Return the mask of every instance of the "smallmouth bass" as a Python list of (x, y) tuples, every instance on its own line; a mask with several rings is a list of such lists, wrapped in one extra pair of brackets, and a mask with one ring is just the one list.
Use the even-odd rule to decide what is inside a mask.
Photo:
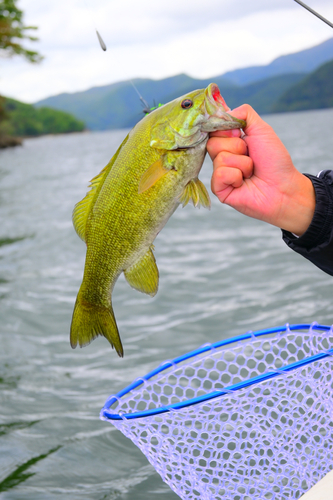
[(205, 156), (209, 131), (243, 128), (247, 123), (231, 116), (216, 84), (211, 83), (206, 89), (193, 91), (158, 108), (143, 118), (129, 133), (107, 166), (91, 181), (90, 190), (82, 201), (76, 204), (73, 213), (73, 221), (76, 232), (86, 242), (87, 250), (83, 280), (76, 299), (71, 326), (70, 341), (72, 347), (87, 345), (99, 335), (103, 335), (116, 350), (119, 356), (123, 357), (123, 349), (112, 307), (111, 296), (115, 284), (122, 271), (130, 286), (153, 297), (158, 291), (159, 274), (152, 248), (153, 241), (181, 202), (184, 206), (190, 201), (196, 206), (210, 207), (210, 200), (207, 190), (198, 178)]

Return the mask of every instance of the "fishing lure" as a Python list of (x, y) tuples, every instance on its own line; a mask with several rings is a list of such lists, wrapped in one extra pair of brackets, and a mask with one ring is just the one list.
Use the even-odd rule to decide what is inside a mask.
[(105, 44), (104, 41), (101, 36), (97, 29), (96, 28), (96, 33), (101, 47), (104, 52), (105, 50), (106, 52), (107, 48)]
[[(135, 85), (132, 80), (129, 80), (129, 81), (138, 95), (140, 100), (143, 105), (143, 113), (146, 115), (158, 107), (162, 106), (162, 104), (157, 105), (159, 106), (150, 107), (147, 102), (142, 96)], [(102, 37), (97, 29), (96, 28), (96, 32), (99, 43), (102, 50), (105, 51), (107, 50), (107, 47)]]

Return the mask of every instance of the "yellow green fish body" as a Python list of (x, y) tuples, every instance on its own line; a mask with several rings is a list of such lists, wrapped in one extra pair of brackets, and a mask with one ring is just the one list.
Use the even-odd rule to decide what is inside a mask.
[(209, 196), (204, 186), (197, 178), (204, 160), (209, 131), (244, 127), (245, 123), (227, 114), (225, 104), (215, 84), (210, 84), (207, 89), (194, 91), (155, 110), (140, 121), (128, 135), (108, 165), (91, 182), (91, 189), (85, 198), (74, 207), (73, 220), (76, 231), (87, 244), (86, 260), (83, 280), (77, 298), (73, 314), (70, 338), (72, 347), (87, 345), (99, 335), (105, 335), (120, 357), (124, 354), (111, 303), (111, 294), (119, 275), (124, 272), (126, 279), (133, 288), (153, 296), (157, 292), (159, 275), (152, 249), (153, 241), (180, 203), (187, 204), (190, 200), (195, 205), (210, 206)]

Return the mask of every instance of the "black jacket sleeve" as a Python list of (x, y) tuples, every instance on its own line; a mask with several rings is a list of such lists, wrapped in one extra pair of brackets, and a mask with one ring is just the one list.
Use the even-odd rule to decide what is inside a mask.
[(315, 190), (316, 202), (315, 211), (312, 222), (307, 230), (302, 236), (298, 238), (291, 233), (283, 230), (283, 239), (289, 247), (309, 260), (323, 271), (333, 276), (333, 171), (327, 170), (322, 172), (316, 177), (311, 175), (305, 174), (312, 182)]

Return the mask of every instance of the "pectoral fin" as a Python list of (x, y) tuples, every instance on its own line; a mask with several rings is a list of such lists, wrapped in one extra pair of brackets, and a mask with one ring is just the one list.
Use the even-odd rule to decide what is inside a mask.
[(139, 194), (147, 190), (151, 187), (162, 178), (165, 174), (169, 172), (170, 169), (164, 166), (163, 157), (152, 164), (143, 175), (140, 180), (138, 190)]
[(180, 202), (185, 206), (191, 201), (196, 208), (202, 206), (206, 208), (210, 209), (211, 203), (209, 195), (206, 188), (202, 182), (197, 178), (191, 180), (185, 187), (183, 192), (180, 198)]
[(147, 253), (140, 259), (130, 267), (124, 271), (124, 275), (130, 286), (141, 292), (154, 296), (157, 292), (159, 279), (159, 274), (154, 255), (150, 248)]

